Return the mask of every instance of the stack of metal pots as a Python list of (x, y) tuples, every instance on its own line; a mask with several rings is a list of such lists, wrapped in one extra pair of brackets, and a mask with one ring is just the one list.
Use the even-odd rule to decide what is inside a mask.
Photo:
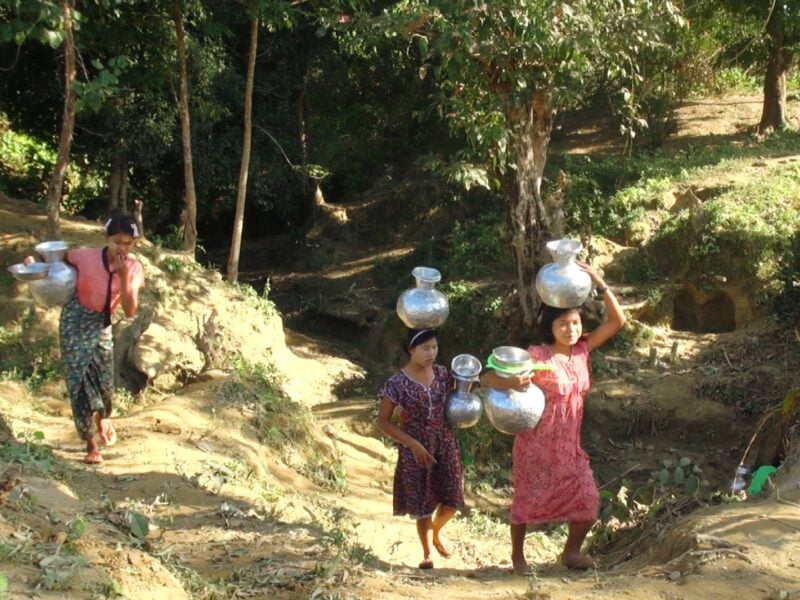
[(36, 302), (44, 307), (49, 308), (65, 304), (75, 293), (77, 278), (77, 271), (64, 261), (65, 256), (69, 246), (67, 242), (61, 241), (46, 241), (35, 246), (35, 251), (43, 257), (45, 263), (35, 262), (28, 264), (21, 263), (11, 266), (9, 270), (16, 279), (28, 283), (31, 294)]
[(469, 428), (478, 423), (483, 412), (482, 401), (478, 394), (470, 391), (473, 383), (477, 382), (482, 366), (479, 359), (469, 354), (459, 354), (451, 361), (451, 371), (456, 382), (456, 389), (447, 395), (445, 406), (445, 417), (452, 428)]
[[(538, 423), (544, 411), (545, 401), (543, 392), (535, 384), (530, 384), (523, 392), (512, 389), (503, 390), (492, 388), (483, 389), (484, 410), (490, 423), (500, 432), (513, 435), (533, 429)], [(494, 349), (487, 362), (488, 367), (493, 369), (498, 376), (507, 377), (526, 373), (535, 368), (527, 350), (511, 346), (503, 346)]]

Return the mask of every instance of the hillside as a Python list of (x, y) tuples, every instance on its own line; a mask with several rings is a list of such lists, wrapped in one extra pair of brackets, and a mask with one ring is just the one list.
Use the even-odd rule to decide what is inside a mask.
[[(753, 432), (758, 460), (773, 460), (777, 451), (744, 409), (753, 401), (752, 416), (796, 383), (800, 365), (795, 331), (763, 319), (753, 309), (729, 332), (676, 331), (662, 318), (649, 320), (641, 288), (619, 280), (628, 247), (597, 239), (594, 259), (623, 290), (633, 323), (625, 343), (599, 355), (585, 423), (585, 442), (601, 485), (615, 498), (608, 504), (643, 524), (625, 532), (622, 518), (598, 530), (593, 541), (598, 570), (578, 575), (553, 564), (565, 532), (559, 527), (530, 533), (527, 558), (537, 566), (526, 579), (511, 576), (505, 512), (510, 497), (507, 486), (475, 485), (468, 492), (468, 509), (448, 528), (454, 555), (429, 572), (416, 570), (418, 547), (411, 522), (391, 516), (391, 484), (395, 451), (372, 427), (374, 382), (390, 373), (391, 298), (402, 279), (380, 288), (375, 269), (392, 257), (415, 256), (409, 239), (378, 245), (374, 230), (368, 239), (331, 237), (318, 251), (337, 258), (323, 265), (277, 260), (270, 274), (274, 292), (303, 333), (284, 329), (280, 312), (265, 298), (223, 282), (218, 274), (154, 245), (139, 248), (148, 281), (139, 318), (114, 324), (122, 358), (119, 383), (130, 388), (117, 405), (120, 440), (100, 467), (83, 466), (56, 360), (57, 312), (33, 308), (24, 285), (0, 278), (0, 315), (6, 376), (0, 385), (0, 573), (8, 577), (10, 598), (417, 598), (431, 593), (443, 598), (633, 598), (800, 598), (800, 467), (796, 437), (791, 439), (774, 489), (743, 503), (725, 495), (678, 494), (678, 487), (663, 486), (649, 504), (640, 506), (621, 489), (622, 481), (645, 488), (653, 472), (687, 462), (703, 471), (704, 491), (725, 490)], [(8, 265), (27, 253), (43, 234), (44, 216), (34, 205), (0, 196), (0, 261)], [(773, 163), (792, 166), (799, 156), (781, 156), (712, 175), (729, 182), (738, 177), (759, 178)], [(89, 221), (65, 220), (63, 238), (74, 244), (99, 244), (101, 228)], [(340, 207), (357, 223), (359, 210), (388, 214), (389, 205), (358, 204)], [(254, 264), (268, 264), (268, 248), (244, 270), (256, 282), (266, 274)], [(739, 281), (727, 291), (739, 305), (750, 301)], [(682, 113), (688, 128), (706, 113)], [(709, 180), (685, 182), (692, 190), (709, 187)], [(429, 227), (443, 227), (432, 216)]]

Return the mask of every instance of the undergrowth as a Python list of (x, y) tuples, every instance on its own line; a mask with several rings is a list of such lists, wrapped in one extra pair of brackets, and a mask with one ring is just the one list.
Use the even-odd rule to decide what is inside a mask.
[(326, 455), (315, 441), (316, 435), (313, 414), (308, 407), (291, 399), (282, 389), (282, 377), (272, 365), (252, 362), (238, 355), (233, 361), (235, 377), (225, 382), (218, 388), (217, 395), (221, 402), (243, 404), (255, 411), (253, 422), (260, 441), (278, 452), (285, 463), (321, 486), (342, 492), (347, 490), (347, 474), (340, 457)]
[(33, 391), (42, 384), (59, 378), (61, 365), (56, 332), (35, 331), (36, 314), (29, 310), (19, 322), (0, 325), (0, 380), (17, 380), (25, 383)]

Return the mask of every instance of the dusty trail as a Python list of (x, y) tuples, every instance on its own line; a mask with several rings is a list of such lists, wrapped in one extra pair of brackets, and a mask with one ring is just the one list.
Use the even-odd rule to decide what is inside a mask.
[[(553, 563), (559, 546), (533, 533), (527, 547), (530, 563), (536, 566), (527, 579), (509, 574), (507, 527), (473, 508), (453, 521), (447, 532), (454, 556), (437, 562), (432, 573), (415, 569), (420, 556), (412, 522), (391, 516), (391, 487), (395, 450), (376, 437), (372, 425), (374, 402), (367, 398), (322, 403), (312, 408), (332, 451), (346, 469), (346, 488), (338, 491), (322, 488), (280, 462), (253, 438), (246, 409), (215, 405), (216, 390), (225, 379), (192, 384), (179, 393), (119, 418), (120, 443), (107, 451), (103, 467), (89, 468), (77, 462), (82, 454), (63, 401), (45, 392), (33, 396), (11, 381), (0, 384), (1, 411), (17, 431), (43, 431), (47, 444), (71, 466), (61, 488), (39, 479), (27, 482), (37, 500), (32, 515), (62, 510), (64, 521), (82, 513), (89, 521), (91, 532), (77, 543), (86, 560), (110, 570), (138, 598), (188, 597), (203, 598), (414, 598), (435, 594), (442, 598), (655, 598), (676, 599), (768, 598), (775, 590), (794, 593), (800, 578), (800, 507), (775, 501), (702, 510), (650, 549), (651, 554), (667, 548), (666, 560), (685, 554), (686, 537), (698, 532), (723, 538), (742, 550), (728, 553), (712, 548), (664, 566), (649, 566), (643, 556), (618, 571), (602, 570), (577, 575)], [(134, 544), (109, 519), (110, 513), (132, 508), (150, 516), (156, 526), (144, 544)], [(13, 581), (35, 581), (33, 567), (4, 567)], [(341, 361), (330, 360), (319, 364), (341, 371)], [(41, 593), (38, 597), (78, 598), (84, 596)], [(11, 598), (29, 597), (24, 587)], [(63, 487), (75, 493), (67, 504)], [(149, 572), (146, 583), (134, 570)], [(0, 523), (5, 535), (9, 521)]]

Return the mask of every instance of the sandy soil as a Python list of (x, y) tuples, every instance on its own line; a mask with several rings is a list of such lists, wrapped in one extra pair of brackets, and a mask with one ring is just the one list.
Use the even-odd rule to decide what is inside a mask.
[[(509, 499), (507, 488), (474, 490), (468, 496), (468, 508), (446, 530), (454, 556), (437, 560), (434, 571), (418, 571), (419, 551), (412, 522), (391, 516), (391, 486), (395, 450), (378, 436), (373, 428), (374, 402), (364, 393), (338, 398), (336, 385), (363, 377), (363, 370), (320, 341), (290, 331), (284, 340), (270, 341), (270, 348), (288, 347), (277, 362), (291, 397), (314, 411), (319, 452), (343, 467), (346, 476), (325, 486), (302, 469), (306, 466), (258, 441), (251, 408), (231, 400), (231, 378), (223, 372), (209, 374), (173, 393), (154, 394), (121, 412), (118, 422), (119, 443), (106, 451), (102, 467), (82, 465), (82, 449), (71, 422), (62, 381), (31, 391), (17, 381), (0, 381), (0, 438), (28, 438), (38, 431), (59, 461), (37, 470), (23, 464), (0, 465), (0, 573), (9, 577), (11, 598), (345, 598), (408, 599), (432, 596), (457, 599), (510, 598), (547, 599), (800, 599), (800, 470), (794, 456), (782, 471), (777, 490), (762, 499), (700, 507), (672, 504), (678, 514), (654, 520), (651, 528), (597, 551), (598, 568), (581, 574), (555, 564), (564, 535), (558, 530), (530, 532), (526, 552), (533, 568), (527, 577), (511, 576), (505, 512)], [(755, 331), (721, 335), (683, 335), (676, 360), (648, 368), (646, 352), (629, 358), (638, 366), (597, 378), (586, 439), (601, 480), (616, 492), (621, 473), (650, 473), (664, 457), (685, 454), (706, 468), (710, 486), (726, 487), (730, 465), (738, 461), (742, 431), (751, 432), (753, 423), (737, 424), (729, 407), (696, 397), (693, 391), (700, 375), (738, 358), (733, 352), (710, 361), (707, 353), (716, 346), (732, 348)], [(0, 202), (0, 256), (18, 255), (41, 233), (43, 222), (25, 203)], [(254, 355), (262, 351), (267, 330), (259, 330), (254, 319), (229, 299), (230, 320), (239, 322), (239, 348)], [(74, 241), (86, 243), (98, 232), (94, 224), (68, 221), (64, 227)], [(129, 518), (133, 513), (149, 516), (150, 526), (145, 540), (132, 534)], [(23, 290), (15, 288), (2, 307), (5, 324), (14, 304), (28, 302)], [(676, 336), (658, 330), (652, 344), (664, 357)], [(14, 446), (23, 463), (37, 458), (24, 446)], [(178, 329), (186, 315), (175, 315), (173, 322)], [(76, 536), (76, 520), (82, 520), (84, 530)], [(743, 110), (753, 108), (745, 101), (735, 104)], [(168, 277), (154, 269), (147, 276)], [(685, 117), (688, 132), (695, 117)]]

